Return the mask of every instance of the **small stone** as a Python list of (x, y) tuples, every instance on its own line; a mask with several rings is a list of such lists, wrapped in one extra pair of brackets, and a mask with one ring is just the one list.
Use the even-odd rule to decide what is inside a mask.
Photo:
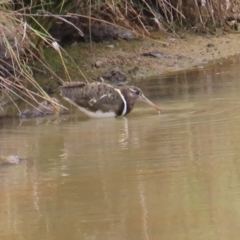
[(112, 50), (115, 46), (112, 44), (107, 45), (108, 48), (112, 48)]
[(214, 44), (210, 43), (208, 43), (207, 46), (209, 48), (214, 47)]
[(94, 66), (97, 68), (99, 68), (103, 66), (103, 61), (99, 60), (97, 61), (96, 61)]
[(10, 155), (6, 156), (0, 156), (0, 165), (13, 164), (19, 164), (20, 160), (19, 156), (15, 155)]
[(6, 162), (13, 164), (17, 164), (21, 161), (20, 160), (19, 156), (14, 155), (10, 155), (6, 157)]

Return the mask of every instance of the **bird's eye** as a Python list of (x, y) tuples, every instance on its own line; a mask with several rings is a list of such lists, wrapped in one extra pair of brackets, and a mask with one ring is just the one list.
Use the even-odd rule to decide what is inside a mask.
[(136, 88), (135, 92), (138, 96), (140, 93), (141, 92), (137, 89)]
[(141, 94), (141, 90), (137, 88), (129, 88), (130, 91), (137, 95), (140, 95)]

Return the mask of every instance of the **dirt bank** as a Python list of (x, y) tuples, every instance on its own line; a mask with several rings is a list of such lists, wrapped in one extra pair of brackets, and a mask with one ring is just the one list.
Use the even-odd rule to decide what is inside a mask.
[[(94, 78), (101, 75), (109, 69), (117, 66), (121, 66), (130, 79), (135, 80), (182, 70), (190, 69), (196, 67), (201, 67), (219, 60), (236, 54), (240, 54), (240, 48), (239, 33), (235, 33), (219, 34), (207, 36), (208, 35), (200, 35), (185, 33), (181, 34), (177, 37), (166, 35), (166, 36), (155, 34), (155, 39), (145, 39), (134, 41), (119, 41), (112, 43), (93, 43), (92, 50), (90, 50), (90, 45), (86, 43), (72, 46), (66, 49), (75, 60), (81, 70), (85, 73), (88, 78)], [(75, 76), (72, 80), (77, 80), (80, 76)], [(155, 55), (155, 57), (150, 55)]]
[[(129, 83), (156, 76), (161, 76), (178, 71), (190, 69), (197, 67), (202, 67), (240, 53), (240, 48), (239, 33), (232, 33), (208, 36), (185, 33), (181, 34), (180, 37), (166, 36), (156, 34), (154, 39), (147, 38), (135, 41), (118, 41), (111, 43), (93, 43), (92, 50), (89, 43), (74, 44), (65, 49), (74, 60), (77, 65), (88, 79), (95, 79), (116, 66), (121, 67), (126, 75)], [(60, 83), (54, 80), (55, 76), (43, 72), (35, 76), (43, 88), (50, 93), (58, 92)], [(64, 81), (69, 81), (64, 73), (61, 60), (56, 52), (49, 48), (47, 52), (48, 59), (56, 74), (60, 75)], [(65, 61), (72, 81), (85, 81), (82, 76), (71, 61)], [(156, 57), (151, 56), (142, 54), (152, 52)], [(6, 101), (0, 99), (0, 103)], [(0, 107), (6, 106), (3, 103)]]

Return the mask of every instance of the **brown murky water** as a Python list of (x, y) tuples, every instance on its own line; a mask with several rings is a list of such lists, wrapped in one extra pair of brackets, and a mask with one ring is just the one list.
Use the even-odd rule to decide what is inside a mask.
[(20, 122), (16, 119), (5, 119), (0, 122), (0, 155), (16, 154), (24, 158), (19, 165), (0, 167), (0, 239), (48, 240), (83, 239), (89, 240), (166, 239), (173, 240), (184, 239), (220, 239), (224, 240), (239, 239), (240, 231), (239, 225), (240, 219), (240, 72), (238, 65), (231, 64), (215, 66), (171, 76), (167, 78), (143, 82), (140, 86), (149, 98), (162, 107), (162, 116), (143, 104), (136, 105), (134, 112), (125, 118), (111, 119), (89, 119), (78, 112), (58, 118)]

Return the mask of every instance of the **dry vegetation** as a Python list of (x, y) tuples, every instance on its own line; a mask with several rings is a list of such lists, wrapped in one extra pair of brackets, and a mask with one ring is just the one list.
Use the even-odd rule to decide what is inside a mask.
[[(213, 32), (219, 27), (224, 28), (226, 24), (226, 18), (231, 17), (237, 22), (239, 10), (239, 6), (238, 1), (230, 0), (154, 0), (150, 1), (142, 0), (120, 0), (116, 1), (98, 0), (87, 1), (79, 0), (72, 1), (56, 0), (50, 2), (37, 0), (33, 1), (21, 0), (4, 0), (0, 2), (0, 59), (1, 63), (0, 70), (0, 90), (11, 99), (19, 98), (25, 101), (29, 102), (33, 100), (37, 102), (41, 99), (47, 99), (51, 101), (47, 93), (42, 89), (34, 78), (29, 63), (36, 61), (40, 62), (43, 67), (54, 74), (47, 62), (45, 62), (42, 52), (45, 46), (53, 46), (60, 55), (67, 76), (69, 76), (62, 57), (61, 52), (62, 51), (49, 33), (49, 31), (55, 22), (60, 20), (66, 23), (77, 31), (79, 35), (83, 35), (81, 29), (88, 27), (97, 22), (109, 23), (129, 29), (141, 35), (151, 35), (151, 31), (155, 30), (159, 30), (167, 32), (176, 32), (180, 29), (192, 30), (198, 32)], [(1, 94), (0, 96), (0, 108), (1, 106)], [(63, 82), (60, 78), (58, 82)]]

